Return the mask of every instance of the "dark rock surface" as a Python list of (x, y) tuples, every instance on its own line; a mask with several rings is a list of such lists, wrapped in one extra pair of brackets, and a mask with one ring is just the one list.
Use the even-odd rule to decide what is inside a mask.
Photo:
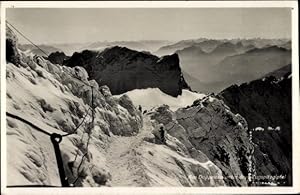
[[(279, 185), (292, 185), (292, 134), (291, 89), (291, 78), (286, 73), (284, 78), (279, 80), (272, 76), (240, 85), (241, 86), (234, 85), (224, 90), (218, 95), (231, 109), (235, 113), (241, 114), (247, 121), (250, 129), (254, 129), (257, 127), (261, 127), (265, 129), (264, 131), (253, 131), (253, 141), (256, 145), (254, 153), (256, 161), (256, 171), (258, 176), (279, 175), (283, 175), (287, 177), (283, 180), (279, 181)], [(275, 131), (269, 128), (281, 127), (279, 131)]]
[(116, 46), (100, 52), (85, 50), (80, 53), (75, 52), (69, 60), (65, 61), (64, 65), (71, 67), (78, 66), (84, 67), (87, 71), (91, 79), (95, 79), (99, 85), (106, 85), (110, 88), (113, 95), (120, 94), (134, 89), (151, 88), (158, 88), (169, 95), (176, 96), (180, 95), (182, 93), (182, 89), (190, 89), (181, 72), (178, 55), (174, 54), (169, 56), (158, 57), (145, 52), (139, 52), (123, 47)]
[(64, 52), (62, 52), (56, 51), (58, 52), (54, 52), (49, 55), (48, 58), (49, 61), (54, 64), (58, 64), (62, 65), (64, 62), (66, 60), (70, 58), (69, 56), (66, 56)]
[(12, 29), (7, 28), (6, 33), (6, 58), (7, 62), (10, 62), (14, 64), (19, 64), (20, 62), (20, 55), (17, 49), (17, 38), (15, 34), (10, 30)]

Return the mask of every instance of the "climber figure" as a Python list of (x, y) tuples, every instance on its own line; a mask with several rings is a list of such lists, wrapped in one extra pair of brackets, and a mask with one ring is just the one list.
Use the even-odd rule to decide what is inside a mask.
[(162, 143), (165, 143), (166, 139), (165, 141), (165, 133), (164, 126), (162, 125), (160, 125), (159, 131)]
[(140, 104), (138, 108), (140, 112), (142, 112), (142, 108)]
[(80, 71), (78, 67), (75, 67), (75, 75), (77, 78), (81, 78), (79, 76), (79, 71)]

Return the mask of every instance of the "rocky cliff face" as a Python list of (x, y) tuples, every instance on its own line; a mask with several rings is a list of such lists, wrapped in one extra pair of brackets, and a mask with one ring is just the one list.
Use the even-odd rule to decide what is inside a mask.
[(174, 113), (169, 110), (167, 106), (158, 108), (155, 112), (149, 113), (154, 120), (165, 125), (167, 131), (171, 136), (175, 137), (184, 144), (187, 149), (188, 154), (199, 161), (204, 161), (208, 159), (214, 163), (221, 171), (221, 175), (214, 178), (222, 178), (226, 185), (233, 186), (247, 186), (248, 182), (247, 178), (248, 174), (248, 168), (250, 151), (252, 147), (249, 141), (247, 130), (248, 129), (246, 120), (238, 114), (233, 114), (227, 106), (221, 101), (213, 97), (205, 97), (194, 102), (194, 104), (185, 108), (179, 109)]
[(86, 50), (80, 53), (74, 53), (70, 59), (66, 61), (65, 65), (70, 67), (81, 66), (85, 68), (91, 78), (96, 80), (99, 85), (107, 85), (111, 90), (112, 94), (117, 95), (135, 89), (140, 89), (152, 87), (153, 88), (158, 88), (169, 95), (176, 96), (180, 95), (182, 93), (182, 89), (189, 89), (189, 87), (185, 81), (181, 72), (181, 69), (179, 65), (179, 57), (175, 54), (159, 58), (149, 53), (133, 51), (124, 47), (116, 47), (106, 49), (102, 52), (90, 51)]
[[(278, 79), (272, 76), (239, 85), (241, 86), (234, 85), (226, 89), (219, 94), (219, 96), (231, 109), (235, 113), (240, 113), (247, 120), (249, 127), (253, 132), (253, 141), (255, 145), (254, 155), (256, 159), (256, 167), (257, 175), (261, 176), (272, 175), (285, 175), (284, 179), (279, 181), (279, 185), (292, 185), (292, 137), (291, 94), (291, 80), (290, 73)], [(279, 75), (279, 73), (274, 72), (275, 76)], [(279, 69), (281, 75), (283, 69)]]

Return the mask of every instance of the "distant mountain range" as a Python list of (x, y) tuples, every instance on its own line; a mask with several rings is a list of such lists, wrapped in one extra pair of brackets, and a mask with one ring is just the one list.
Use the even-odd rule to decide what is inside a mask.
[[(191, 88), (193, 90), (206, 93), (219, 92), (232, 84), (238, 84), (257, 79), (268, 73), (286, 65), (291, 64), (291, 41), (287, 39), (233, 39), (229, 40), (225, 39), (220, 40), (202, 38), (191, 40), (185, 40), (174, 43), (167, 41), (161, 41), (157, 40), (151, 41), (122, 41), (108, 42), (106, 41), (82, 44), (78, 43), (72, 44), (56, 44), (51, 46), (43, 45), (39, 46), (49, 54), (53, 53), (48, 59), (53, 63), (61, 64), (75, 53), (73, 52), (81, 53), (85, 50), (94, 51), (94, 53), (102, 53), (108, 48), (114, 48), (115, 46), (127, 48), (132, 51), (141, 52), (148, 55), (145, 59), (152, 60), (153, 53), (158, 56), (167, 55), (171, 55), (177, 52), (179, 59), (179, 65), (182, 71), (183, 76)], [(28, 45), (19, 45), (20, 49), (29, 53), (40, 55), (44, 55), (40, 50)], [(56, 51), (65, 53), (53, 55)], [(115, 54), (117, 58), (123, 53), (119, 50), (120, 54)]]
[(43, 45), (38, 45), (38, 47), (42, 49), (45, 53), (44, 53), (42, 51), (31, 44), (19, 44), (18, 47), (19, 49), (27, 54), (30, 54), (42, 56), (47, 56), (44, 54), (46, 53), (48, 55), (52, 53), (52, 52), (61, 51), (62, 51), (61, 49), (54, 46), (48, 45), (41, 44)]
[(225, 85), (238, 84), (249, 81), (254, 80), (270, 72), (287, 65), (291, 63), (291, 52), (283, 48), (280, 48), (276, 46), (271, 46), (271, 47), (259, 49), (254, 49), (242, 54), (227, 57), (215, 66), (214, 75), (217, 75), (217, 78), (214, 79), (214, 81), (223, 81)]
[[(103, 51), (106, 48), (116, 46), (126, 47), (133, 50), (142, 51), (146, 51), (153, 52), (157, 50), (161, 47), (165, 45), (171, 44), (172, 42), (165, 40), (143, 40), (139, 41), (99, 41), (88, 43), (77, 43), (55, 44), (47, 44), (37, 45), (48, 54), (58, 51), (63, 52), (67, 55), (70, 56), (75, 52), (79, 52), (85, 50)], [(38, 55), (42, 55), (41, 51), (37, 49), (33, 45), (27, 44), (19, 44), (19, 48), (23, 51), (27, 51), (28, 53), (32, 53)]]
[(126, 47), (133, 50), (140, 51), (144, 51), (153, 52), (157, 50), (164, 45), (172, 43), (170, 41), (162, 40), (143, 40), (141, 41), (116, 41), (110, 42), (106, 41), (102, 42), (96, 42), (86, 46), (87, 47), (81, 48), (83, 49), (100, 51), (105, 49), (106, 48), (115, 46)]
[[(245, 42), (239, 41), (235, 43), (232, 41), (226, 42), (222, 41), (204, 41), (205, 45), (204, 49), (202, 48), (201, 43), (196, 43), (189, 47), (175, 51), (179, 54), (180, 62), (183, 71), (190, 76), (187, 80), (192, 89), (202, 92), (218, 92), (232, 84), (238, 84), (260, 78), (262, 76), (281, 67), (285, 66), (291, 63), (291, 51), (288, 46), (290, 42), (277, 41), (278, 45), (269, 46), (269, 42), (265, 41), (265, 47), (256, 47), (264, 45), (251, 41), (247, 41)], [(192, 77), (195, 79), (188, 79)]]
[(252, 47), (259, 48), (276, 45), (287, 49), (291, 49), (291, 41), (288, 39), (264, 39), (260, 38), (246, 39), (213, 39), (201, 38), (199, 39), (183, 40), (172, 44), (163, 46), (160, 48), (155, 52), (153, 52), (157, 55), (167, 55), (175, 52), (179, 50), (182, 50), (189, 47), (195, 46), (199, 47), (204, 51), (209, 53), (213, 50), (219, 45), (223, 43), (231, 43), (237, 45), (241, 45), (244, 47)]
[[(259, 39), (261, 38), (253, 39), (213, 39), (201, 38), (199, 39), (184, 40), (177, 42), (165, 40), (151, 40), (129, 41), (101, 41), (82, 43), (65, 43), (43, 44), (37, 45), (47, 53), (58, 51), (63, 51), (67, 55), (71, 55), (75, 52), (79, 52), (85, 50), (103, 50), (106, 48), (116, 46), (126, 47), (133, 50), (142, 51), (148, 51), (158, 56), (174, 54), (177, 51), (185, 49), (193, 46), (201, 48), (204, 52), (209, 53), (213, 51), (217, 46), (223, 43), (231, 43), (235, 45), (244, 47), (246, 50), (249, 49), (266, 47), (275, 45), (291, 50), (291, 41), (287, 39)], [(18, 47), (23, 51), (31, 51), (35, 54), (40, 54), (38, 50), (34, 46), (30, 44), (19, 44)]]

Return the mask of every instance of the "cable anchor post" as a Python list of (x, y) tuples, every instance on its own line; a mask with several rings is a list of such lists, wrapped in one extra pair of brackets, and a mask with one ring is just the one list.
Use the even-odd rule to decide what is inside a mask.
[(62, 158), (60, 149), (59, 144), (62, 140), (62, 136), (61, 135), (56, 133), (52, 133), (50, 136), (51, 141), (53, 145), (56, 157), (58, 169), (59, 170), (59, 174), (62, 186), (63, 187), (70, 187), (70, 186), (66, 177), (64, 167)]

